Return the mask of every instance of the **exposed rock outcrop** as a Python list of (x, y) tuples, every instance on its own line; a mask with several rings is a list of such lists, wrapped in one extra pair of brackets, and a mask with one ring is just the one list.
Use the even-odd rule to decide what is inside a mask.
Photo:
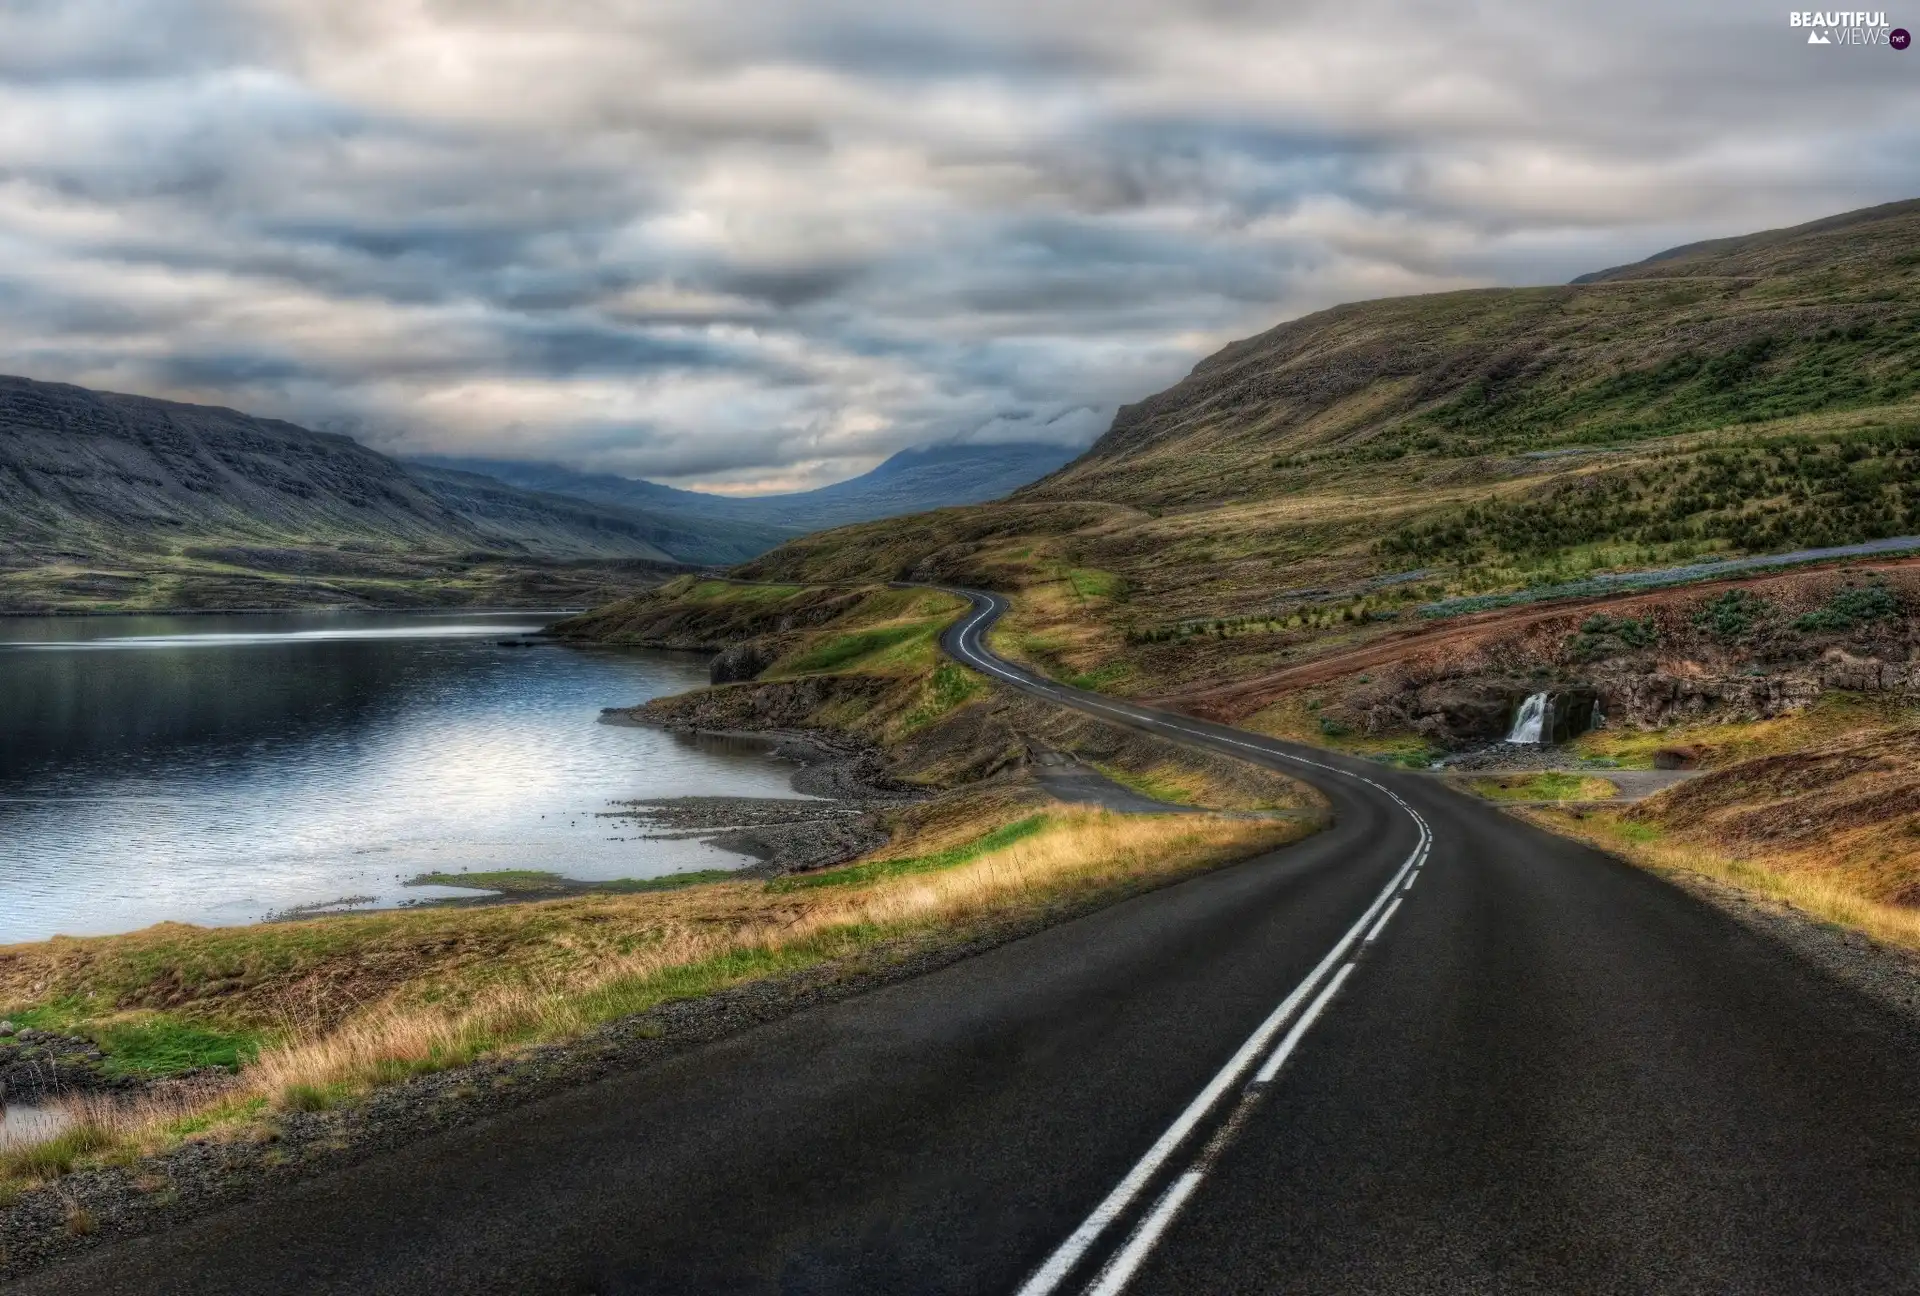
[(766, 639), (755, 639), (735, 644), (719, 652), (710, 663), (710, 684), (719, 685), (753, 680), (775, 662), (780, 654)]

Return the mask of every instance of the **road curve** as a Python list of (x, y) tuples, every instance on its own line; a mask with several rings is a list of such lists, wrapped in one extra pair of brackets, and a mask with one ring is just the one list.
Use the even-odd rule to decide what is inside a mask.
[(686, 1293), (989, 1292), (1920, 1291), (1920, 1035), (1900, 1019), (1657, 879), (1405, 774), (1065, 688), (998, 661), (983, 646), (1000, 601), (974, 593), (975, 608), (943, 638), (948, 652), (1016, 688), (1176, 739), (1276, 765), (1321, 787), (1336, 812), (1331, 828), (1293, 847), (1127, 901), (908, 982), (823, 1007), (438, 1137), (151, 1238), (115, 1244), (16, 1284), (18, 1292)]
[[(1011, 687), (1173, 740), (1258, 761), (1306, 779), (1334, 798), (1340, 819), (1378, 825), (1400, 810), (1432, 837), (1386, 908), (1363, 911), (1357, 945), (1330, 950), (1320, 991), (1294, 1003), (1294, 1026), (1217, 1103), (1220, 1125), (1206, 1142), (1193, 1137), (1112, 1222), (1096, 1206), (1076, 1234), (1127, 1232), (1102, 1265), (1044, 1265), (1028, 1277), (1022, 1296), (1057, 1290), (1162, 1292), (1295, 1291), (1920, 1291), (1920, 1031), (1657, 878), (1411, 776), (1197, 719), (1062, 687), (996, 657), (984, 638), (1007, 605), (997, 594), (964, 590), (974, 608), (943, 637), (945, 651)], [(1050, 1259), (1076, 1261), (1071, 1234)]]

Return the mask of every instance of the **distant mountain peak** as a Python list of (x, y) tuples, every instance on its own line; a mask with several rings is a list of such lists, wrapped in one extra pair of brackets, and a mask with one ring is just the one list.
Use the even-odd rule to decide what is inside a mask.
[(1011, 442), (986, 444), (944, 443), (901, 450), (867, 473), (809, 491), (757, 496), (729, 496), (684, 490), (641, 479), (571, 469), (559, 464), (440, 455), (415, 457), (414, 462), (490, 476), (527, 489), (692, 518), (703, 518), (782, 529), (787, 535), (1003, 497), (1058, 470), (1079, 455), (1078, 449), (1047, 443)]

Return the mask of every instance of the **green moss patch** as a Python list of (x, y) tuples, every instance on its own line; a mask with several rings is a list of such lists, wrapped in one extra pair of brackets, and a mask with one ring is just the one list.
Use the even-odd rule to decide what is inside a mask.
[(256, 1054), (262, 1039), (258, 1032), (229, 1032), (161, 1016), (147, 1019), (98, 1025), (85, 1030), (105, 1055), (103, 1070), (111, 1076), (161, 1077), (212, 1067), (236, 1070)]
[(781, 878), (770, 884), (771, 891), (788, 891), (822, 887), (860, 885), (887, 878), (934, 871), (959, 865), (1037, 834), (1049, 823), (1049, 816), (1042, 814), (1030, 816), (998, 828), (960, 845), (926, 855), (875, 861)]

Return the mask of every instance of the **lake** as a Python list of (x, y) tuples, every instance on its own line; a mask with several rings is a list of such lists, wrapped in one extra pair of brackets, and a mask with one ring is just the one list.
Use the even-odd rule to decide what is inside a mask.
[(550, 621), (541, 614), (313, 614), (251, 616), (0, 618), (0, 943), (131, 930), (164, 920), (220, 925), (250, 922), (311, 906), (383, 907), (472, 892), (402, 885), (420, 873), (528, 867), (596, 881), (750, 863), (697, 841), (643, 840), (632, 823), (598, 817), (618, 800), (689, 794), (790, 796), (791, 765), (739, 744), (679, 738), (651, 728), (602, 722), (599, 711), (705, 685), (707, 664), (694, 654), (503, 643)]

